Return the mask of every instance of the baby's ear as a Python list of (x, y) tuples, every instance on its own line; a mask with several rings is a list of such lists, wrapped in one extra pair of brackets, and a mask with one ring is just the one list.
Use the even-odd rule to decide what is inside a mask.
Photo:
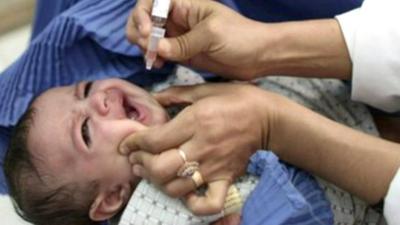
[(119, 212), (124, 205), (129, 199), (129, 185), (121, 185), (108, 190), (104, 190), (99, 192), (91, 206), (89, 213), (89, 217), (94, 221), (101, 221), (109, 219)]

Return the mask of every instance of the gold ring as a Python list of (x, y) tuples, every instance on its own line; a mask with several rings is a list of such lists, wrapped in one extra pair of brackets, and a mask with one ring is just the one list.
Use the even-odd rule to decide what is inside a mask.
[(196, 188), (201, 186), (204, 182), (203, 178), (201, 174), (198, 170), (196, 170), (191, 177), (191, 178), (196, 186)]
[(190, 162), (185, 162), (184, 165), (181, 166), (177, 173), (178, 178), (179, 177), (183, 177), (188, 178), (192, 176), (198, 169), (199, 171), (199, 163), (194, 161)]
[(187, 161), (187, 157), (184, 151), (180, 149), (178, 149), (179, 156), (180, 156), (184, 163), (183, 164), (179, 169), (177, 173), (177, 176), (180, 177), (188, 178), (192, 177), (195, 172), (199, 170), (199, 163), (195, 161)]

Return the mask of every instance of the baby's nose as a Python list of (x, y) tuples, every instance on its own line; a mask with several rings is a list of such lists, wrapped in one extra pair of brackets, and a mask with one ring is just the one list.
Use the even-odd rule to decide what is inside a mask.
[(117, 89), (110, 89), (102, 93), (100, 93), (96, 96), (94, 96), (93, 102), (94, 102), (96, 113), (102, 117), (106, 117), (110, 119), (124, 119), (127, 117), (124, 106), (124, 93), (121, 91)]
[(109, 103), (109, 98), (107, 94), (103, 92), (104, 93), (96, 93), (92, 95), (90, 100), (93, 109), (94, 108), (96, 112), (96, 113), (100, 115), (105, 116), (108, 114), (110, 108)]

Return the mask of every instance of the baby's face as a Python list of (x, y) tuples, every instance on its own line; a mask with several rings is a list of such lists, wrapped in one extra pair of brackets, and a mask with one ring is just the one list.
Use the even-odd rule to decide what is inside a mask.
[(28, 145), (33, 155), (39, 158), (37, 165), (39, 170), (65, 182), (72, 182), (99, 181), (101, 186), (114, 186), (130, 184), (131, 189), (140, 180), (133, 175), (127, 156), (118, 154), (118, 147), (123, 138), (147, 127), (164, 123), (168, 118), (166, 113), (150, 94), (140, 88), (129, 83), (118, 79), (108, 79), (91, 83), (83, 82), (75, 85), (50, 89), (37, 98), (33, 104), (35, 111), (33, 115), (33, 122), (28, 137)]

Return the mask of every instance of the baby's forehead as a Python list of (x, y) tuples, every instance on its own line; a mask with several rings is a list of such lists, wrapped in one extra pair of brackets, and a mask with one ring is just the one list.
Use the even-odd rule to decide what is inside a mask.
[(59, 87), (50, 89), (44, 92), (33, 101), (31, 107), (33, 110), (32, 123), (28, 137), (28, 143), (34, 147), (39, 147), (42, 149), (48, 147), (59, 147), (59, 145), (66, 145), (68, 140), (66, 137), (69, 122), (68, 113), (71, 106), (70, 93), (63, 87)]
[(74, 94), (70, 91), (67, 90), (71, 90), (70, 86), (62, 86), (60, 87), (54, 87), (46, 90), (41, 93), (37, 96), (36, 96), (32, 102), (32, 105), (39, 104), (46, 104), (50, 100), (54, 100), (63, 96), (73, 95)]

